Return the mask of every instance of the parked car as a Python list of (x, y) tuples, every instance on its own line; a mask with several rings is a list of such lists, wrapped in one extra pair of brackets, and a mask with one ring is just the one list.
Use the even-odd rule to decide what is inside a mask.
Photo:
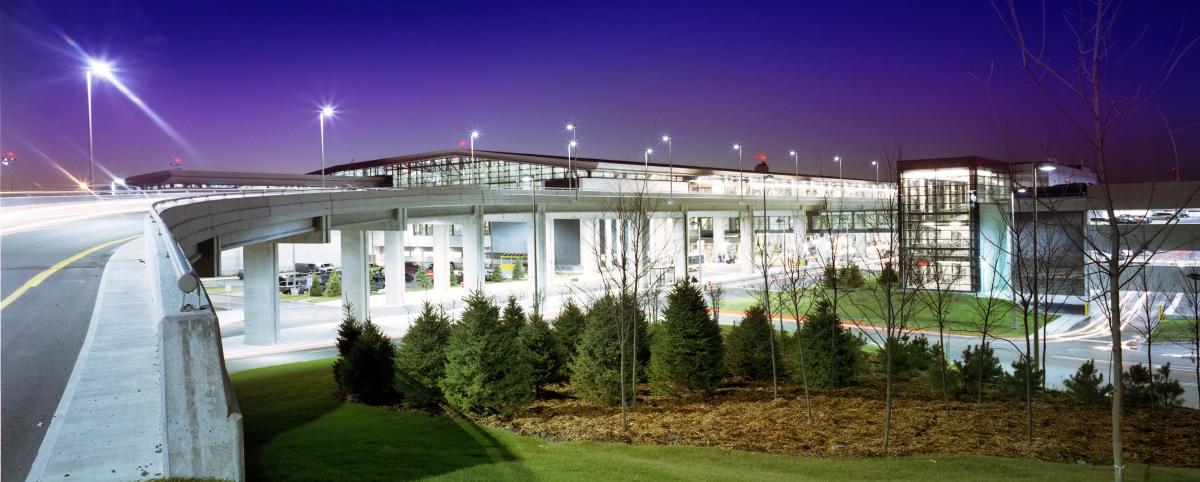
[(292, 274), (288, 275), (279, 276), (279, 288), (280, 292), (286, 294), (290, 293), (299, 294), (303, 294), (308, 292), (310, 287), (309, 275), (300, 275)]
[(1117, 224), (1137, 224), (1141, 222), (1140, 216), (1135, 216), (1128, 214), (1122, 214), (1117, 216)]
[(314, 272), (318, 270), (318, 266), (314, 263), (295, 263), (294, 268), (295, 272), (300, 273), (310, 273)]
[(318, 267), (318, 271), (325, 273), (332, 272), (337, 267), (331, 263), (323, 263)]

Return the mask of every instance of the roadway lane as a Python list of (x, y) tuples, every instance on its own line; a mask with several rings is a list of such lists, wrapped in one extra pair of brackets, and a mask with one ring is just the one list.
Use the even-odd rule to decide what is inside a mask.
[[(64, 390), (87, 332), (102, 272), (109, 258), (122, 243), (117, 243), (86, 255), (49, 276), (41, 284), (26, 291), (0, 311), (0, 377), (3, 381), (0, 410), (3, 437), (0, 441), (0, 480), (19, 481), (25, 479)], [(34, 276), (61, 261), (95, 246), (139, 234), (143, 226), (143, 213), (128, 213), (40, 227), (0, 236), (0, 293), (5, 299)], [(14, 224), (8, 215), (18, 209), (6, 208), (4, 224)]]

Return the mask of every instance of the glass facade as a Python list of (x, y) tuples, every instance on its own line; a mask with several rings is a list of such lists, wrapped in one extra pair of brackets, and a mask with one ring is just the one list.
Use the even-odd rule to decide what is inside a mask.
[(1009, 190), (1007, 177), (998, 171), (976, 166), (904, 170), (900, 177), (901, 202), (901, 262), (911, 274), (905, 283), (910, 287), (962, 291), (980, 291), (979, 250), (980, 204), (1009, 204)]

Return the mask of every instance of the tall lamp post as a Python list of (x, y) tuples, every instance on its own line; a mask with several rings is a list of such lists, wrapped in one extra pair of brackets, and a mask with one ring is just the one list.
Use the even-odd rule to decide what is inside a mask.
[(105, 61), (97, 59), (89, 59), (87, 69), (85, 74), (86, 84), (88, 125), (88, 145), (89, 167), (87, 179), (87, 185), (89, 186), (93, 183), (94, 177), (94, 144), (93, 121), (93, 100), (92, 91), (93, 77), (98, 76), (105, 78), (111, 78), (113, 74), (113, 70), (111, 64)]
[(644, 182), (648, 183), (649, 180), (648, 163), (650, 156), (653, 152), (653, 148), (646, 148), (644, 152)]
[(673, 189), (675, 181), (673, 174), (673, 139), (668, 135), (663, 135), (661, 139), (663, 142), (667, 143), (668, 150), (669, 170), (669, 175), (668, 180), (670, 188), (668, 202), (668, 204), (673, 204)]
[(878, 161), (871, 161), (871, 166), (875, 167), (876, 175), (876, 181), (877, 185), (880, 182), (879, 165)]
[(738, 178), (739, 204), (744, 203), (744, 190), (743, 183), (744, 171), (742, 165), (742, 153), (743, 147), (739, 144), (734, 144), (733, 149), (738, 153), (738, 170), (739, 174)]
[(321, 110), (319, 115), (320, 133), (321, 165), (321, 184), (323, 189), (326, 188), (326, 154), (324, 130), (326, 118), (332, 118), (335, 112), (332, 106), (326, 105)]
[[(1038, 230), (1038, 210), (1039, 171), (1048, 173), (1056, 170), (1056, 166), (1049, 164), (1044, 164), (1035, 167), (1032, 171), (1033, 175), (1033, 221), (1032, 232), (1033, 256), (1033, 270), (1032, 291), (1034, 296), (1033, 305), (1034, 312), (1033, 316), (1035, 331), (1039, 323), (1040, 299), (1040, 294), (1038, 290), (1039, 263)], [(1041, 348), (1045, 353), (1045, 335), (1047, 331), (1043, 325), (1042, 347)], [(1043, 363), (1045, 363), (1044, 357), (1039, 355)]]
[(787, 154), (794, 159), (795, 167), (795, 178), (792, 180), (794, 196), (799, 199), (799, 184), (798, 186), (800, 172), (799, 169), (798, 153), (794, 150), (792, 150)]
[(0, 165), (5, 170), (4, 175), (9, 181), (9, 192), (15, 191), (14, 184), (15, 186), (13, 169), (15, 168), (15, 162), (16, 160), (14, 151), (6, 151), (0, 161)]
[[(577, 126), (571, 122), (566, 125), (566, 130), (570, 131), (572, 137), (568, 144), (568, 181), (574, 188), (574, 178), (575, 170), (573, 169), (572, 156), (578, 154), (574, 151), (577, 151)], [(576, 196), (578, 194), (576, 188)]]
[[(532, 218), (531, 229), (531, 235), (533, 247), (533, 261), (538, 263), (538, 236), (536, 192), (535, 178), (531, 175), (526, 175), (521, 177), (521, 181), (528, 181), (531, 194), (531, 214)], [(534, 285), (533, 301), (535, 305), (539, 304), (539, 291), (538, 293), (540, 267), (530, 264), (530, 268), (532, 268)]]

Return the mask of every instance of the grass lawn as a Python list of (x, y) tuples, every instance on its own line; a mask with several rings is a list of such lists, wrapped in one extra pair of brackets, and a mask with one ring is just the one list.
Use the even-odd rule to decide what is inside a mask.
[(1180, 318), (1166, 318), (1160, 322), (1154, 331), (1154, 343), (1181, 342), (1186, 342), (1192, 339), (1191, 331), (1192, 329), (1192, 321)]
[[(979, 333), (979, 318), (974, 297), (967, 294), (952, 293), (947, 316), (947, 332)], [(881, 313), (880, 303), (886, 302), (868, 288), (861, 288), (844, 295), (838, 309), (843, 319), (851, 319), (870, 322), (876, 313)], [(997, 336), (1018, 336), (1024, 332), (1021, 326), (1013, 327), (1011, 310), (1013, 306), (1008, 300), (1001, 300), (998, 307), (992, 308), (999, 310), (1000, 314), (994, 315), (999, 322), (994, 323), (991, 332)], [(923, 306), (915, 313), (912, 328), (936, 331), (937, 327), (932, 310)], [(757, 302), (754, 296), (744, 296), (723, 300), (721, 306), (722, 310), (744, 310)], [(807, 306), (812, 303), (814, 295), (806, 292), (803, 304)], [(785, 316), (794, 316), (793, 310), (785, 305), (784, 310)], [(781, 311), (773, 303), (773, 311), (777, 313)], [(1051, 321), (1057, 316), (1051, 315)]]
[[(1056, 464), (1028, 460), (979, 457), (810, 458), (684, 446), (639, 446), (611, 443), (549, 442), (453, 418), (393, 411), (334, 400), (330, 359), (237, 372), (231, 375), (243, 410), (247, 476), (249, 480), (532, 480), (781, 480), (1105, 480), (1111, 478), (1110, 467)], [(1128, 480), (1167, 479), (1197, 479), (1200, 471), (1131, 465), (1126, 472)]]

